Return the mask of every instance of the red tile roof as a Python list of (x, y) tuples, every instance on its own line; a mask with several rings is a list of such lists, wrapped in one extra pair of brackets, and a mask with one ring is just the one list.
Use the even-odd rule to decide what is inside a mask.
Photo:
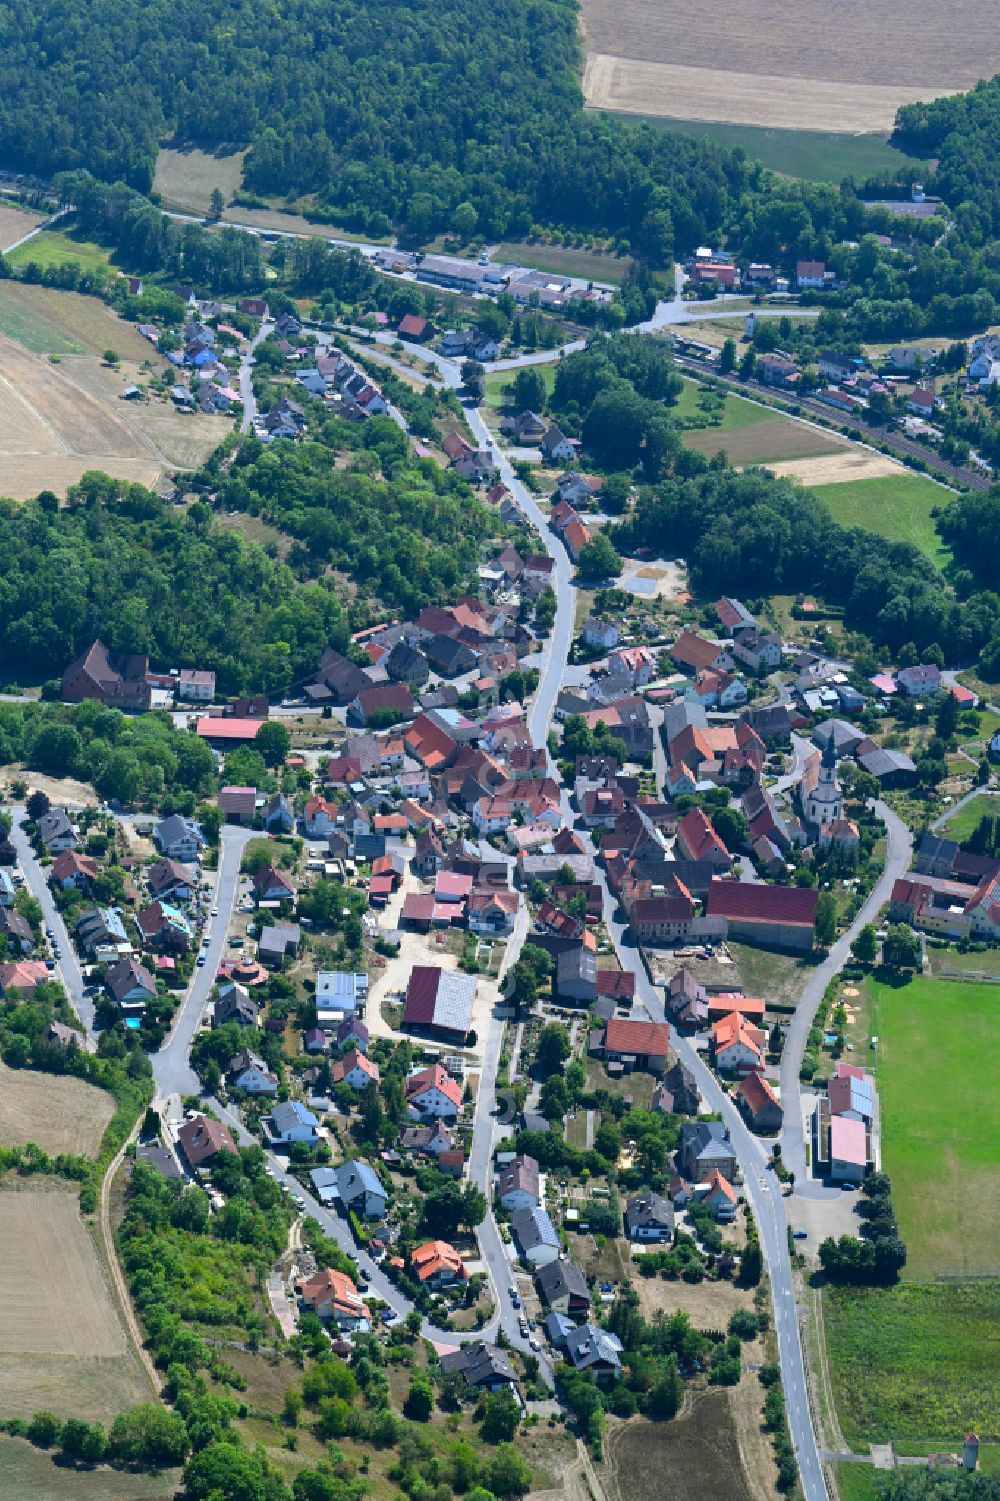
[(197, 733), (202, 739), (211, 740), (248, 741), (255, 739), (265, 720), (236, 717), (220, 717), (204, 716), (197, 720)]
[(706, 909), (709, 916), (720, 916), (728, 919), (781, 925), (814, 927), (819, 892), (808, 888), (780, 887), (713, 878), (710, 882)]
[(607, 1023), (604, 1042), (605, 1049), (612, 1052), (642, 1054), (666, 1057), (669, 1043), (669, 1028), (666, 1024), (618, 1019), (612, 1019)]

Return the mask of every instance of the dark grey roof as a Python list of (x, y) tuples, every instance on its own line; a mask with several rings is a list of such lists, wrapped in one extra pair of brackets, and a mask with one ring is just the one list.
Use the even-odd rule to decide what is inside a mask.
[(589, 1303), (590, 1293), (584, 1274), (573, 1262), (565, 1258), (559, 1258), (540, 1268), (537, 1274), (539, 1288), (546, 1302), (550, 1304), (566, 1295), (583, 1298)]
[(516, 1382), (516, 1375), (509, 1359), (505, 1352), (483, 1341), (475, 1341), (441, 1357), (441, 1368), (445, 1375), (462, 1375), (470, 1387), (494, 1385), (499, 1382)]
[(629, 1229), (648, 1228), (665, 1228), (673, 1231), (675, 1217), (671, 1204), (657, 1193), (647, 1190), (629, 1199), (626, 1206), (626, 1218)]

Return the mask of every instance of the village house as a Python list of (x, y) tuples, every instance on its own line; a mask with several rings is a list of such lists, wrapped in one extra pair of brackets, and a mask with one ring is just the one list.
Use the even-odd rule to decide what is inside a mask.
[(387, 1193), (374, 1169), (365, 1161), (349, 1159), (337, 1166), (336, 1173), (339, 1196), (346, 1212), (352, 1211), (365, 1219), (378, 1220), (384, 1217), (388, 1201)]
[(711, 1033), (711, 1045), (714, 1062), (720, 1072), (745, 1073), (751, 1070), (763, 1069), (766, 1035), (763, 1030), (754, 1026), (737, 1012), (732, 1012), (712, 1024)]
[(229, 1060), (228, 1071), (233, 1087), (255, 1096), (276, 1096), (279, 1088), (278, 1076), (269, 1070), (265, 1060), (248, 1049), (242, 1049)]
[(550, 1310), (572, 1317), (588, 1314), (591, 1306), (590, 1291), (585, 1276), (572, 1260), (563, 1255), (540, 1266), (537, 1272), (537, 1284), (543, 1300)]
[(752, 1072), (740, 1081), (735, 1092), (736, 1103), (751, 1129), (760, 1132), (775, 1132), (781, 1129), (783, 1121), (783, 1111), (779, 1100), (769, 1082), (759, 1072)]
[(195, 1170), (210, 1166), (218, 1156), (224, 1153), (236, 1154), (237, 1149), (229, 1130), (218, 1122), (207, 1116), (198, 1115), (178, 1128), (177, 1142), (191, 1168)]
[(154, 830), (154, 838), (164, 856), (179, 863), (193, 863), (207, 843), (199, 826), (193, 819), (185, 818), (178, 814), (173, 814), (161, 821)]
[(417, 1247), (411, 1254), (411, 1266), (422, 1286), (438, 1291), (468, 1279), (468, 1272), (457, 1250), (446, 1242), (436, 1239)]
[(694, 1200), (710, 1211), (720, 1223), (730, 1223), (735, 1219), (738, 1207), (738, 1197), (732, 1185), (720, 1171), (714, 1169), (704, 1181), (697, 1184), (694, 1191)]
[(682, 1125), (680, 1142), (677, 1151), (677, 1160), (680, 1171), (691, 1181), (703, 1181), (713, 1170), (717, 1170), (727, 1179), (732, 1180), (736, 1173), (738, 1159), (729, 1139), (729, 1132), (722, 1122), (700, 1122), (686, 1122)]
[(299, 1278), (295, 1284), (302, 1307), (313, 1313), (325, 1323), (333, 1323), (344, 1332), (365, 1332), (370, 1326), (370, 1314), (354, 1283), (345, 1273), (325, 1267), (307, 1278)]
[(629, 1240), (645, 1243), (669, 1243), (673, 1241), (675, 1222), (674, 1210), (670, 1202), (659, 1194), (650, 1190), (633, 1196), (627, 1200), (625, 1211), (625, 1230)]
[(608, 1062), (619, 1063), (626, 1072), (636, 1070), (659, 1074), (665, 1070), (669, 1051), (669, 1029), (666, 1024), (613, 1018), (606, 1025), (598, 1045), (601, 1056)]
[(497, 1193), (502, 1208), (512, 1212), (540, 1206), (541, 1200), (539, 1163), (527, 1154), (516, 1157), (499, 1170), (497, 1182)]
[(510, 1224), (524, 1261), (531, 1267), (540, 1267), (555, 1260), (560, 1254), (561, 1244), (558, 1233), (546, 1211), (539, 1206), (530, 1206), (514, 1213)]
[(246, 989), (238, 983), (232, 981), (220, 986), (219, 996), (214, 1005), (212, 1025), (215, 1029), (229, 1022), (235, 1022), (241, 1026), (256, 1028), (259, 1024), (260, 1018), (259, 1008)]
[(459, 1376), (471, 1391), (497, 1391), (505, 1388), (517, 1393), (516, 1375), (507, 1354), (493, 1345), (477, 1340), (466, 1344), (458, 1349), (442, 1355), (440, 1363), (444, 1377)]
[(35, 827), (39, 838), (47, 853), (53, 855), (75, 849), (78, 843), (76, 831), (66, 810), (60, 807), (54, 807), (37, 819)]
[(621, 1375), (621, 1342), (616, 1335), (592, 1324), (588, 1323), (568, 1333), (565, 1341), (567, 1358), (576, 1370), (592, 1374), (600, 1385), (616, 1380)]
[(314, 1145), (319, 1141), (318, 1131), (319, 1123), (314, 1114), (298, 1101), (285, 1101), (274, 1106), (269, 1117), (264, 1120), (264, 1127), (269, 1143), (273, 1147), (297, 1144)]
[(356, 1091), (361, 1091), (371, 1084), (378, 1085), (380, 1081), (380, 1071), (377, 1065), (366, 1057), (364, 1052), (353, 1048), (331, 1066), (331, 1080), (334, 1085), (343, 1082)]
[(407, 1108), (411, 1118), (421, 1120), (441, 1118), (455, 1120), (461, 1107), (461, 1087), (442, 1065), (435, 1064), (412, 1075), (407, 1079), (405, 1088)]
[(109, 707), (142, 712), (150, 707), (151, 697), (147, 682), (148, 660), (145, 654), (109, 651), (99, 639), (64, 670), (59, 694), (64, 701), (73, 702), (95, 699)]
[(227, 786), (220, 789), (218, 796), (218, 805), (225, 817), (226, 822), (245, 827), (253, 826), (256, 809), (256, 788), (245, 786)]
[(73, 850), (65, 850), (57, 856), (49, 872), (49, 882), (64, 890), (74, 889), (86, 891), (97, 874), (97, 862), (89, 857), (80, 855)]
[(141, 1011), (156, 994), (156, 982), (147, 969), (132, 956), (122, 959), (108, 970), (105, 983), (109, 994), (122, 1011)]

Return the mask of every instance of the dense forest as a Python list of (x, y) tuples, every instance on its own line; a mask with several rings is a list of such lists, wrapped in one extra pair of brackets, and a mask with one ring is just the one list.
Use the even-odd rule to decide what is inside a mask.
[(938, 157), (938, 165), (930, 185), (948, 202), (964, 240), (978, 246), (1000, 237), (1000, 74), (967, 93), (902, 107), (897, 114), (895, 136), (901, 145)]
[[(714, 467), (697, 476), (671, 479), (641, 492), (634, 512), (614, 533), (616, 544), (626, 547), (650, 546), (663, 555), (687, 557), (695, 587), (710, 594), (745, 591), (749, 579), (755, 594), (814, 592), (845, 609), (845, 622), (896, 654), (911, 643), (922, 658), (958, 664), (979, 657), (983, 673), (1000, 676), (1000, 597), (992, 591), (996, 576), (996, 557), (978, 539), (1000, 532), (1000, 487), (986, 497), (959, 497), (943, 515), (942, 533), (955, 547), (960, 566), (951, 590), (933, 565), (909, 544), (891, 542), (871, 532), (838, 526), (818, 500), (793, 484), (756, 469), (742, 474)], [(981, 563), (972, 568), (977, 548)]]
[[(326, 646), (344, 649), (349, 632), (368, 621), (372, 605), (409, 611), (456, 596), (474, 582), (480, 543), (497, 524), (474, 500), (466, 482), (410, 455), (405, 437), (389, 419), (374, 418), (360, 431), (333, 418), (317, 422), (313, 441), (270, 449), (247, 437), (231, 464), (225, 451), (215, 453), (193, 484), (218, 494), (218, 509), (261, 516), (294, 541), (283, 563), (218, 524), (209, 505), (198, 500), (184, 513), (144, 488), (92, 472), (71, 489), (66, 509), (47, 493), (30, 505), (0, 502), (0, 662), (20, 673), (52, 679), (98, 635), (110, 648), (146, 652), (158, 666), (199, 666), (216, 670), (222, 693), (253, 691), (277, 694), (311, 677)], [(357, 448), (348, 468), (334, 468), (331, 455)], [(342, 605), (344, 577), (357, 586), (349, 610)]]
[(395, 222), (421, 237), (458, 224), (493, 239), (524, 233), (539, 219), (626, 236), (656, 260), (668, 260), (675, 242), (691, 246), (720, 222), (724, 208), (761, 178), (742, 156), (699, 142), (584, 114), (578, 79), (577, 11), (571, 0), (499, 0), (487, 19), (469, 0), (391, 0), (375, 8), (350, 0), (288, 0), (266, 11), (246, 0), (159, 0), (132, 11), (113, 0), (92, 0), (85, 13), (66, 0), (39, 9), (21, 0), (0, 5), (0, 151), (5, 163), (45, 175), (80, 166), (148, 193), (159, 143), (171, 134), (209, 149), (224, 142), (251, 146), (244, 170), (248, 187), (267, 194), (311, 193), (344, 221), (383, 234)]

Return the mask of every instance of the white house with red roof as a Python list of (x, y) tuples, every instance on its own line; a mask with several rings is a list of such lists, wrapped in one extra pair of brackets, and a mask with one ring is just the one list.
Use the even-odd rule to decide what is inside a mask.
[(460, 1085), (439, 1063), (410, 1076), (406, 1083), (406, 1101), (409, 1114), (413, 1119), (454, 1119), (460, 1110), (462, 1094)]

